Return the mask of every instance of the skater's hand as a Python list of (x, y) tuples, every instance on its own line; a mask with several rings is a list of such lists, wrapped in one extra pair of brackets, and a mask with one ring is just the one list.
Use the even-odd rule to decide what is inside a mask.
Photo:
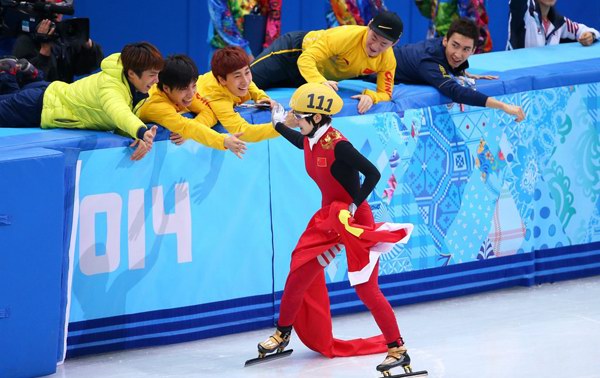
[(275, 103), (272, 107), (271, 114), (272, 112), (272, 125), (274, 126), (278, 123), (285, 123), (286, 121), (287, 113), (284, 108), (280, 103), (276, 102), (273, 103)]
[(517, 122), (522, 122), (525, 117), (524, 111), (523, 110), (520, 106), (514, 105), (505, 104), (502, 109), (507, 113), (512, 115), (516, 117), (515, 120)]
[(239, 139), (243, 133), (235, 133), (225, 138), (224, 142), (224, 146), (233, 153), (239, 158), (242, 159), (242, 155), (246, 152), (247, 148), (246, 143)]
[(171, 142), (177, 145), (179, 145), (183, 144), (186, 140), (184, 137), (177, 133), (172, 132), (169, 138), (170, 138)]
[(357, 95), (351, 96), (352, 99), (357, 99), (359, 100), (358, 107), (358, 113), (363, 114), (369, 110), (373, 105), (373, 100), (370, 96), (362, 94)]
[(357, 206), (353, 203), (352, 202), (349, 206), (349, 211), (352, 216), (353, 218), (357, 209)]
[(338, 82), (336, 81), (332, 81), (331, 80), (323, 82), (323, 84), (328, 86), (336, 91), (338, 91)]

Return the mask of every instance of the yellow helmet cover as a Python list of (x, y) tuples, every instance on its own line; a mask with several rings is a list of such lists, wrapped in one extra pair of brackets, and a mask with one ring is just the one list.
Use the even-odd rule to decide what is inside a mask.
[(343, 101), (339, 95), (330, 87), (324, 84), (318, 83), (306, 83), (299, 87), (293, 94), (288, 105), (295, 111), (305, 113), (317, 113), (327, 115), (333, 115), (337, 113), (342, 109)]

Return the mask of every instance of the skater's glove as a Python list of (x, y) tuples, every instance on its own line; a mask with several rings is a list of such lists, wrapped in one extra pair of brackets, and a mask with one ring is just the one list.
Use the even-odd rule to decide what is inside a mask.
[(353, 203), (352, 202), (349, 206), (349, 211), (352, 216), (353, 218), (357, 209), (357, 206)]
[(286, 120), (287, 113), (284, 108), (280, 103), (276, 102), (275, 103), (272, 107), (271, 114), (272, 112), (272, 125), (274, 126), (278, 123), (285, 123), (285, 118)]

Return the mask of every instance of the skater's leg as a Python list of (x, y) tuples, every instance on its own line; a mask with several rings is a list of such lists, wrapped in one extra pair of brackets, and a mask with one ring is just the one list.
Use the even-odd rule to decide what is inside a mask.
[(277, 328), (274, 334), (262, 342), (258, 344), (259, 356), (260, 357), (278, 350), (280, 353), (289, 343), (293, 322), (301, 306), (303, 297), (305, 292), (317, 275), (324, 269), (315, 258), (292, 272), (288, 275), (280, 305), (280, 314)]
[(322, 274), (323, 268), (316, 257), (290, 273), (287, 278), (282, 297), (280, 307), (280, 313), (278, 323), (281, 326), (291, 326), (294, 322), (302, 303), (303, 296), (318, 274)]
[(357, 294), (361, 300), (370, 311), (384, 336), (385, 340), (388, 345), (398, 342), (402, 346), (402, 341), (395, 315), (391, 306), (381, 291), (378, 284), (378, 270), (379, 266), (377, 263), (368, 281), (362, 284), (357, 285), (354, 287)]

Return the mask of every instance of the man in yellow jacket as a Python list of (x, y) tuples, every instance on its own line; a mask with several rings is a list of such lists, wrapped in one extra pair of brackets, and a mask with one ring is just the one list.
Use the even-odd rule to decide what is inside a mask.
[(338, 91), (337, 81), (366, 75), (377, 74), (377, 91), (365, 90), (360, 94), (351, 97), (358, 100), (358, 110), (361, 114), (369, 110), (374, 103), (391, 100), (394, 83), (394, 76), (396, 61), (391, 47), (397, 43), (403, 31), (403, 23), (397, 14), (387, 11), (382, 11), (373, 18), (367, 26), (352, 25), (340, 26), (325, 30), (287, 33), (276, 40), (251, 63), (252, 74), (255, 82), (260, 88), (267, 89), (275, 87), (298, 87), (307, 82), (323, 83)]
[[(156, 123), (172, 131), (171, 138), (176, 144), (181, 144), (186, 139), (191, 139), (208, 147), (223, 150), (227, 149), (240, 158), (246, 149), (245, 143), (239, 139), (244, 133), (240, 131), (229, 135), (217, 132), (211, 128), (218, 122), (216, 115), (209, 106), (207, 101), (200, 96), (197, 92), (198, 69), (194, 62), (186, 55), (175, 55), (167, 58), (163, 69), (159, 74), (159, 83), (151, 88), (149, 99), (142, 106), (140, 110), (140, 118), (147, 123)], [(183, 115), (190, 112), (195, 114), (194, 118), (189, 118)]]
[(200, 76), (197, 82), (198, 93), (206, 102), (218, 120), (226, 130), (233, 134), (242, 133), (241, 139), (247, 142), (255, 142), (280, 136), (269, 123), (255, 124), (248, 123), (239, 113), (235, 111), (235, 107), (242, 105), (251, 100), (259, 107), (270, 108), (274, 103), (265, 92), (258, 88), (253, 81), (249, 66), (250, 58), (242, 48), (229, 46), (216, 51), (211, 60), (211, 71)]
[[(130, 159), (139, 160), (151, 149), (157, 127), (148, 128), (138, 117), (136, 113), (147, 98), (149, 89), (158, 81), (158, 73), (163, 68), (164, 60), (157, 48), (146, 42), (126, 45), (121, 52), (113, 54), (103, 60), (101, 64), (101, 71), (70, 84), (58, 81), (30, 88), (25, 88), (13, 93), (0, 97), (0, 127), (29, 127), (86, 129), (112, 131), (135, 138), (131, 146), (136, 148)], [(5, 72), (0, 74), (0, 80), (11, 79), (10, 75)]]

